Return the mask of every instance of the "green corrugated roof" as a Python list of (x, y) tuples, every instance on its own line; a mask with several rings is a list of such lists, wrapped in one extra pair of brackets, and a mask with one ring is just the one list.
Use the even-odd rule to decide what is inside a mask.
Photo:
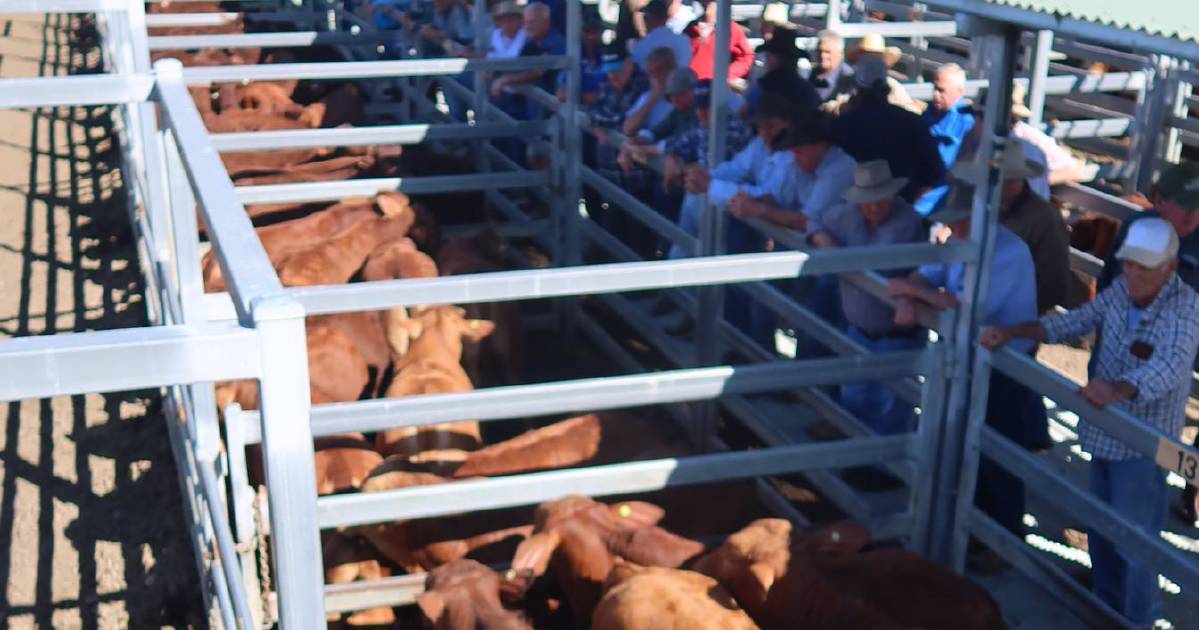
[(986, 0), (987, 3), (1004, 5), (1117, 27), (1190, 42), (1199, 42), (1199, 0)]

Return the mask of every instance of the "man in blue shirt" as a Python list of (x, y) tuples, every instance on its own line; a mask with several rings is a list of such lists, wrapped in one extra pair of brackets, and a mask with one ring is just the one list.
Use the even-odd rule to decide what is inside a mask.
[[(982, 323), (987, 326), (1012, 326), (1036, 319), (1038, 315), (1034, 263), (1029, 247), (1015, 234), (1001, 225), (997, 225), (994, 256), (992, 260)], [(891, 279), (887, 292), (897, 300), (896, 325), (914, 325), (916, 321), (916, 303), (922, 303), (940, 311), (959, 308), (964, 284), (965, 264), (961, 262), (923, 266), (906, 279)], [(1027, 448), (1033, 444), (1036, 435), (1045, 431), (1046, 416), (1040, 397), (997, 370), (992, 370), (986, 417), (986, 424), (1006, 437)], [(1024, 491), (1022, 482), (984, 457), (980, 460), (975, 504), (1008, 531), (1023, 538)], [(928, 220), (949, 225), (954, 240), (969, 239), (974, 188), (968, 184), (954, 183), (943, 208), (931, 215)], [(1022, 339), (1011, 344), (1018, 351), (1029, 353), (1035, 348), (1032, 340)]]
[[(528, 70), (501, 75), (492, 81), (491, 92), (499, 107), (517, 119), (532, 120), (541, 118), (541, 107), (519, 95), (506, 94), (504, 90), (507, 86), (527, 85), (531, 84), (552, 93), (556, 84), (556, 70)], [(524, 12), (524, 28), (526, 35), (526, 42), (520, 53), (521, 57), (565, 54), (565, 40), (562, 35), (551, 28), (550, 9), (544, 4), (534, 3), (526, 6)], [(536, 169), (547, 160), (548, 156), (541, 155), (530, 146), (523, 152), (515, 148), (518, 143), (509, 141), (496, 144), (505, 147), (509, 156), (519, 163), (523, 162)]]
[(652, 0), (641, 9), (645, 23), (646, 35), (633, 46), (631, 53), (636, 62), (647, 72), (646, 60), (655, 49), (665, 47), (673, 50), (677, 67), (689, 67), (691, 60), (691, 40), (679, 31), (672, 30), (668, 24), (670, 18), (671, 0)]
[[(928, 126), (930, 134), (935, 142), (944, 167), (948, 169), (957, 160), (963, 141), (971, 132), (975, 125), (975, 119), (971, 106), (964, 101), (966, 74), (958, 64), (950, 63), (939, 68), (935, 74), (933, 99), (931, 105), (922, 115), (922, 119)], [(931, 189), (917, 200), (914, 208), (923, 216), (928, 216), (948, 191), (948, 185), (944, 183)]]

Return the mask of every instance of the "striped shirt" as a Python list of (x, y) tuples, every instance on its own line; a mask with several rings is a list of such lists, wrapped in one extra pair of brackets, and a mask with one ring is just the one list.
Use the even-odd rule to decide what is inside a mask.
[[(1173, 437), (1180, 436), (1185, 418), (1185, 410), (1191, 386), (1193, 360), (1199, 347), (1199, 295), (1174, 274), (1155, 299), (1135, 320), (1129, 318), (1135, 308), (1124, 278), (1120, 277), (1091, 302), (1070, 312), (1041, 319), (1049, 343), (1068, 341), (1098, 329), (1101, 338), (1093, 378), (1111, 382), (1127, 381), (1137, 389), (1135, 398), (1123, 404), (1128, 412)], [(1125, 460), (1147, 455), (1130, 449), (1122, 442), (1086, 422), (1080, 422), (1081, 446), (1095, 457), (1106, 460)], [(1133, 345), (1141, 346), (1134, 356)]]

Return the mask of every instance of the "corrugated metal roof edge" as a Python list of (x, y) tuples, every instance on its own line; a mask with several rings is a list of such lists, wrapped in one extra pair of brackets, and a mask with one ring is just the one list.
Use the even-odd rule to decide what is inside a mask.
[[(1184, 42), (1199, 42), (1199, 26), (1192, 17), (1183, 29), (1181, 23), (1171, 26), (1163, 26), (1156, 24), (1149, 24), (1142, 20), (1128, 20), (1137, 24), (1133, 26), (1128, 23), (1121, 23), (1119, 18), (1106, 16), (1095, 6), (1070, 7), (1071, 2), (1057, 2), (1042, 0), (983, 0), (989, 3), (1010, 6), (1040, 13), (1049, 13), (1059, 17), (1080, 20), (1119, 29), (1137, 31), (1153, 36), (1163, 37)], [(1064, 3), (1068, 8), (1049, 6), (1038, 7), (1038, 5), (1055, 5)]]
[(1060, 35), (1148, 52), (1158, 53), (1191, 60), (1199, 64), (1199, 40), (1185, 40), (1104, 23), (1014, 6), (997, 4), (980, 0), (925, 0), (925, 4), (951, 13), (971, 15), (1013, 24), (1032, 30), (1052, 30)]

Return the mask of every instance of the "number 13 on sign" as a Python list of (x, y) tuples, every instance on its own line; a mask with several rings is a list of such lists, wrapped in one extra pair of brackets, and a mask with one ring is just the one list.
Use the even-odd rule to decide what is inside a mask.
[(1176, 442), (1163, 438), (1159, 442), (1155, 460), (1158, 465), (1177, 474), (1183, 478), (1186, 483), (1199, 487), (1199, 457), (1182, 447)]

